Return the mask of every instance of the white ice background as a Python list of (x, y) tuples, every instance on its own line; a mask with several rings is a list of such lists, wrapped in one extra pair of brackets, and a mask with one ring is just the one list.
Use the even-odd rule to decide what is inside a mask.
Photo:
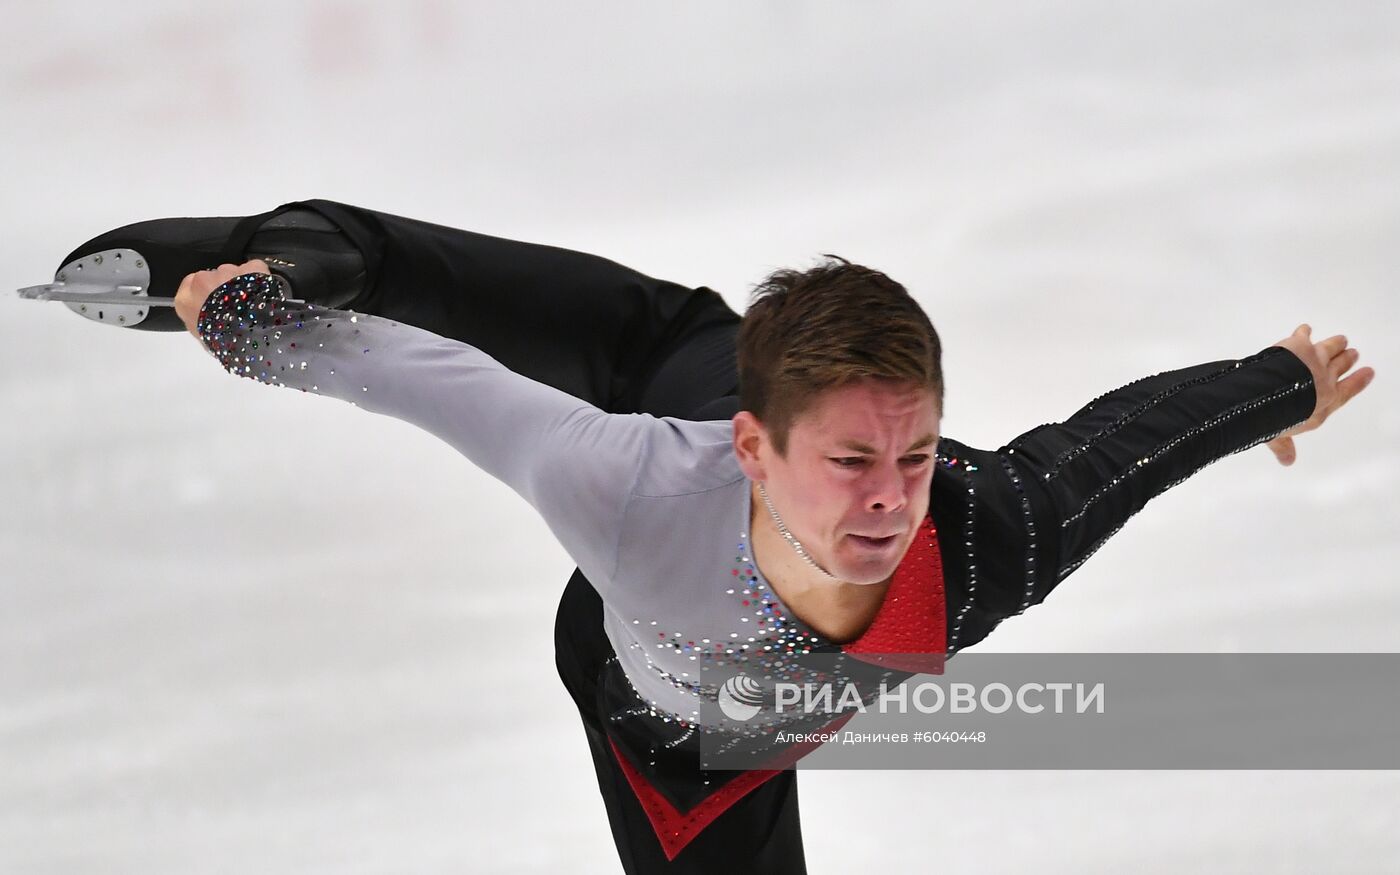
[[(1256, 352), (1309, 321), (1317, 338), (1342, 331), (1379, 373), (1372, 388), (1299, 444), (1298, 464), (1283, 469), (1263, 446), (1221, 462), (1156, 500), (1043, 604), (997, 630), (983, 648), (1010, 651), (1400, 651), (1399, 522), (1400, 14), (1393, 3), (707, 3), (3, 2), (0, 12), (0, 763), (0, 873), (602, 873), (619, 871), (578, 718), (554, 672), (550, 624), (571, 563), (526, 504), (428, 434), (338, 402), (230, 378), (185, 333), (153, 334), (90, 324), (58, 305), (19, 301), (10, 289), (47, 281), (72, 247), (114, 226), (161, 216), (250, 214), (296, 198), (324, 197), (503, 236), (597, 252), (654, 275), (720, 290), (735, 308), (765, 272), (831, 252), (881, 268), (913, 290), (945, 339), (948, 435), (989, 448), (1143, 374)], [(804, 772), (800, 800), (811, 872), (1384, 872), (1400, 868), (1400, 778), (1393, 772)]]

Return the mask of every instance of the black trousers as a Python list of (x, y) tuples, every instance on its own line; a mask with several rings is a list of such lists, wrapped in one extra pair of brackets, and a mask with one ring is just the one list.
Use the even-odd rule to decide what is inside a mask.
[[(367, 267), (366, 288), (347, 308), (411, 324), (476, 346), (517, 372), (575, 395), (608, 412), (641, 412), (697, 419), (728, 418), (736, 408), (737, 381), (734, 352), (739, 317), (715, 291), (657, 280), (599, 256), (461, 230), (325, 200), (311, 200), (279, 207), (311, 209), (336, 223), (362, 253)], [(805, 873), (795, 771), (785, 770), (745, 795), (668, 861), (607, 740), (596, 697), (598, 675), (614, 653), (602, 627), (602, 602), (592, 585), (577, 569), (564, 588), (555, 623), (556, 664), (561, 679), (578, 708), (619, 855), (626, 873), (711, 873), (735, 869), (756, 873)]]

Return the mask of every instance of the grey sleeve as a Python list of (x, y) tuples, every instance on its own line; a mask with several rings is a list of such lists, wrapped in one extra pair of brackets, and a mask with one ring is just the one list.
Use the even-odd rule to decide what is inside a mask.
[(664, 427), (659, 420), (645, 414), (608, 414), (581, 400), (511, 371), (476, 347), (389, 319), (285, 300), (275, 277), (250, 273), (230, 281), (210, 295), (200, 312), (198, 330), (204, 345), (230, 373), (271, 384), (338, 398), (370, 411), (409, 422), (439, 437), (483, 470), (505, 483), (534, 506), (570, 555), (594, 582), (604, 584), (614, 574), (624, 512), (655, 429)]

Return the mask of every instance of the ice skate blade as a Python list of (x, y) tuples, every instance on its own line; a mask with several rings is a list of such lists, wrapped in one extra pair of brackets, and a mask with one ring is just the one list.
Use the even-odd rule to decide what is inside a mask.
[(150, 315), (152, 307), (168, 307), (173, 305), (172, 298), (152, 298), (146, 293), (150, 283), (150, 269), (139, 252), (128, 248), (119, 248), (95, 252), (69, 262), (58, 270), (52, 283), (19, 289), (18, 294), (24, 299), (60, 301), (74, 312), (93, 321), (127, 327), (139, 324)]
[(17, 289), (20, 298), (35, 300), (76, 301), (85, 303), (130, 304), (135, 297), (152, 306), (173, 306), (173, 299), (160, 299), (142, 295), (142, 287), (131, 285), (118, 286), (106, 284), (57, 282)]
[[(80, 315), (97, 322), (131, 328), (144, 321), (155, 307), (174, 307), (174, 298), (149, 296), (147, 290), (150, 280), (150, 271), (140, 253), (130, 249), (112, 249), (90, 254), (66, 264), (57, 271), (55, 282), (17, 289), (17, 293), (22, 299), (60, 301)], [(274, 273), (288, 302), (301, 303), (290, 297), (290, 285), (284, 277)]]

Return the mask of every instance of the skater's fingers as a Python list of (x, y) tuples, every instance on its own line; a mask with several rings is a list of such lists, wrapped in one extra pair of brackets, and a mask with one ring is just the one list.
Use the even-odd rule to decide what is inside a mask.
[(1343, 335), (1334, 335), (1316, 344), (1323, 362), (1329, 362), (1344, 350), (1347, 344), (1347, 338)]
[(1334, 412), (1366, 388), (1372, 381), (1375, 375), (1374, 368), (1368, 367), (1360, 369), (1337, 384), (1338, 393), (1337, 399), (1331, 409)]
[(1292, 436), (1282, 436), (1269, 441), (1268, 445), (1275, 455), (1278, 462), (1285, 466), (1291, 466), (1296, 460), (1296, 450)]
[[(191, 316), (191, 302), (193, 298), (193, 285), (197, 274), (189, 274), (184, 277), (177, 290), (174, 300), (174, 308), (177, 315), (189, 330), (197, 336), (197, 332), (194, 326), (194, 320)], [(194, 313), (197, 319), (197, 308)]]
[(182, 280), (177, 289), (175, 297), (175, 303), (178, 310), (181, 300), (188, 295), (190, 288), (196, 274), (188, 274)]
[(212, 268), (188, 274), (182, 281), (177, 290), (174, 305), (177, 315), (192, 334), (198, 337), (197, 323), (199, 313), (204, 303), (214, 289), (240, 273), (238, 265), (226, 264), (216, 268)]
[(1359, 358), (1359, 351), (1354, 348), (1345, 350), (1331, 359), (1328, 363), (1327, 368), (1328, 374), (1335, 380), (1340, 378)]

